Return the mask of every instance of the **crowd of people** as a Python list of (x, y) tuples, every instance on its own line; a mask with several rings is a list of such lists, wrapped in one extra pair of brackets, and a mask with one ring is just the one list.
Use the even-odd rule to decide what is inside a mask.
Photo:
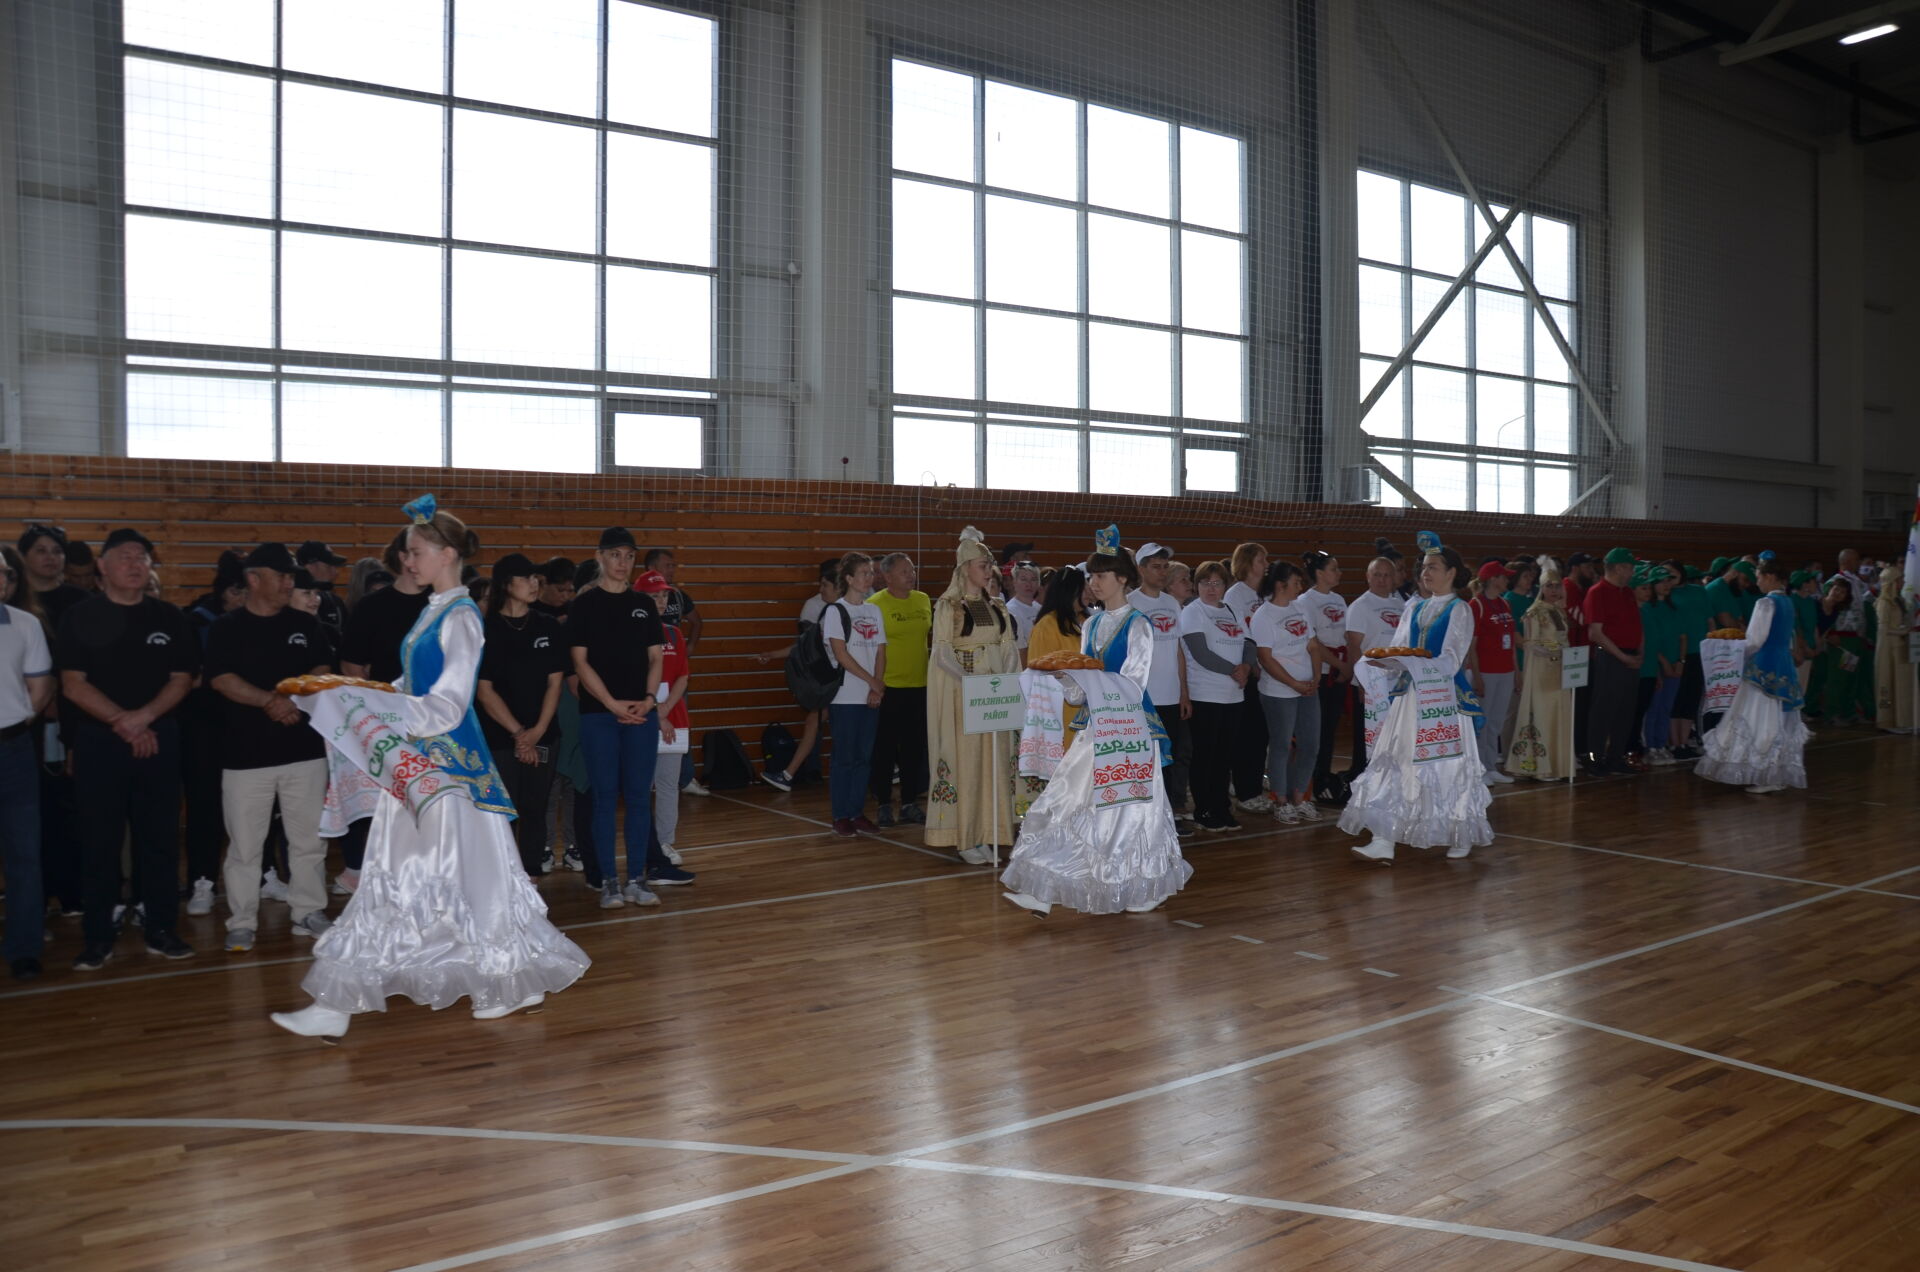
[[(1392, 861), (1396, 845), (1445, 848), (1455, 858), (1488, 841), (1489, 786), (1627, 774), (1698, 758), (1701, 774), (1762, 791), (1800, 784), (1807, 722), (1913, 731), (1912, 603), (1898, 560), (1783, 563), (1768, 551), (1696, 565), (1629, 552), (1517, 553), (1473, 562), (1424, 534), (1411, 559), (1381, 538), (1353, 596), (1341, 561), (1323, 550), (1284, 555), (1247, 541), (1223, 559), (1187, 562), (1158, 541), (1129, 549), (1104, 531), (1085, 560), (1042, 565), (1025, 542), (994, 549), (971, 527), (957, 541), (950, 580), (935, 598), (905, 551), (851, 552), (822, 563), (791, 642), (758, 656), (793, 668), (817, 651), (826, 685), (761, 776), (783, 792), (816, 770), (826, 739), (834, 834), (912, 833), (974, 865), (1011, 857), (1009, 894), (1037, 913), (1058, 902), (1105, 912), (1155, 905), (1186, 879), (1177, 839), (1238, 829), (1250, 815), (1292, 825), (1338, 818), (1368, 862)], [(611, 526), (584, 561), (507, 552), (482, 573), (470, 537), (430, 510), (396, 534), (381, 557), (349, 562), (322, 541), (223, 552), (205, 593), (183, 609), (161, 599), (154, 544), (137, 528), (116, 529), (95, 549), (50, 525), (30, 525), (0, 559), (0, 800), (7, 902), (6, 954), (15, 979), (39, 976), (48, 911), (80, 923), (79, 971), (102, 968), (130, 928), (161, 958), (193, 957), (178, 917), (225, 911), (225, 949), (251, 950), (264, 904), (286, 905), (292, 932), (336, 953), (315, 1007), (352, 1015), (389, 990), (439, 1001), (459, 975), (383, 981), (337, 970), (392, 956), (390, 932), (329, 935), (331, 901), (397, 885), (384, 865), (368, 873), (370, 843), (397, 850), (379, 815), (345, 807), (342, 759), (280, 682), (330, 672), (397, 687), (428, 764), (447, 777), (509, 847), (515, 879), (496, 888), (547, 976), (473, 998), (509, 1011), (579, 974), (527, 882), (576, 870), (606, 908), (659, 905), (659, 890), (693, 881), (675, 846), (681, 793), (706, 793), (693, 776), (688, 690), (703, 617), (676, 577), (676, 555)], [(1074, 653), (1095, 662), (1058, 674), (1061, 722), (1053, 734), (968, 733), (961, 716), (965, 676), (1007, 673)], [(1130, 883), (1094, 886), (1087, 798), (1133, 802)], [(1111, 726), (1120, 752), (1130, 729), (1151, 735), (1152, 780), (1116, 786), (1073, 747), (1083, 729)], [(1709, 635), (1746, 642), (1742, 686), (1769, 699), (1703, 714)], [(1562, 668), (1576, 648), (1590, 660), (1587, 688), (1564, 690)], [(1107, 698), (1137, 715), (1105, 721), (1086, 688), (1102, 675)]]

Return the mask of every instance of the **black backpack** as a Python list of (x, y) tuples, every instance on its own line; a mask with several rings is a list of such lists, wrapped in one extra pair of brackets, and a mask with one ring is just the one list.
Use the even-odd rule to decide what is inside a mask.
[[(828, 654), (822, 624), (818, 622), (802, 622), (784, 667), (786, 682), (796, 702), (806, 711), (817, 711), (829, 705), (840, 689), (844, 678), (844, 670), (832, 664)], [(847, 630), (851, 632), (850, 615), (843, 604), (836, 602), (831, 607), (839, 611)]]
[(764, 767), (767, 773), (781, 773), (787, 771), (787, 766), (798, 747), (798, 741), (784, 725), (773, 722), (764, 728), (761, 737)]
[(706, 731), (703, 741), (706, 771), (705, 783), (709, 788), (725, 790), (746, 788), (754, 783), (754, 772), (743, 745), (737, 735), (731, 730), (722, 729)]

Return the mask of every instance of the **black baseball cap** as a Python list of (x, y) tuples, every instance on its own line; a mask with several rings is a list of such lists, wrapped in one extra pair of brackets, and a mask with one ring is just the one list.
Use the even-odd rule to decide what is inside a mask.
[(346, 564), (346, 558), (333, 552), (325, 542), (317, 540), (310, 540), (302, 543), (293, 556), (297, 565), (306, 565), (317, 561), (332, 566), (340, 566)]
[(545, 577), (543, 571), (529, 558), (522, 553), (514, 552), (501, 557), (493, 566), (491, 576), (496, 585), (504, 586), (513, 579), (521, 577)]
[(630, 531), (622, 526), (614, 526), (606, 529), (601, 533), (598, 544), (598, 550), (609, 550), (623, 547), (633, 549), (637, 547), (636, 540)]
[(250, 552), (243, 563), (246, 569), (264, 568), (291, 575), (295, 573), (297, 567), (294, 559), (284, 543), (263, 543)]
[(1568, 568), (1583, 564), (1591, 563), (1596, 559), (1585, 552), (1575, 552), (1569, 556), (1567, 562)]
[(154, 545), (147, 537), (136, 529), (124, 527), (113, 531), (107, 536), (102, 549), (103, 553), (129, 542), (138, 543), (151, 556), (155, 555)]
[(17, 550), (23, 555), (27, 553), (37, 541), (43, 537), (52, 539), (64, 549), (67, 539), (64, 530), (56, 526), (41, 524), (35, 524), (29, 526), (20, 536), (16, 544)]
[(370, 589), (377, 586), (392, 586), (396, 581), (393, 573), (383, 568), (368, 571), (363, 581), (363, 589)]
[(311, 590), (317, 590), (318, 586), (316, 581), (309, 571), (303, 568), (296, 568), (293, 572), (293, 585), (296, 589)]

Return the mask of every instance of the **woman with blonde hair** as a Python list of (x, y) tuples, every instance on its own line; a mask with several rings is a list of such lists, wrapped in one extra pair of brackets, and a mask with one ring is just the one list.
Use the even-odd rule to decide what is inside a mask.
[(468, 997), (476, 1019), (493, 1019), (536, 1007), (583, 975), (591, 960), (548, 920), (544, 903), (522, 866), (510, 823), (516, 812), (502, 785), (473, 709), (484, 642), (482, 615), (459, 581), (463, 560), (478, 550), (476, 536), (429, 495), (409, 504), (404, 567), (425, 587), (430, 599), (403, 644), (404, 675), (394, 690), (337, 689), (295, 699), (326, 737), (338, 720), (367, 746), (348, 744), (349, 760), (377, 782), (368, 794), (378, 801), (357, 886), (342, 915), (314, 946), (314, 962), (301, 984), (315, 1001), (301, 1011), (272, 1014), (273, 1023), (296, 1034), (337, 1040), (356, 1013), (385, 1010), (386, 998), (399, 994), (437, 1010)]
[[(955, 849), (968, 864), (991, 864), (995, 846), (1012, 844), (1013, 733), (966, 734), (962, 726), (963, 676), (996, 673), (1017, 674), (1019, 662), (1014, 620), (989, 590), (995, 560), (980, 531), (970, 526), (961, 532), (951, 581), (934, 606), (928, 680), (928, 755), (931, 781), (924, 841), (928, 846)], [(996, 776), (1003, 789), (995, 791)]]

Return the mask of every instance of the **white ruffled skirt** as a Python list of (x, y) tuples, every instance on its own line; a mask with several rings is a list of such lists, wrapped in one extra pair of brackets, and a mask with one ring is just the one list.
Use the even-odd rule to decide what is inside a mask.
[(1091, 914), (1107, 914), (1157, 905), (1180, 890), (1193, 872), (1184, 860), (1159, 772), (1151, 779), (1152, 800), (1096, 809), (1093, 802), (1093, 746), (1083, 743), (1070, 747), (1045, 789), (1026, 812), (1016, 846), (1000, 879), (1007, 887), (1053, 905), (1060, 905)]
[(520, 862), (508, 817), (478, 810), (466, 796), (454, 792), (432, 802), (416, 821), (398, 799), (384, 798), (376, 811), (356, 892), (337, 921), (315, 944), (315, 963), (301, 984), (319, 1005), (349, 1013), (384, 1010), (387, 997), (401, 995), (439, 1010), (467, 997), (475, 1009), (516, 1005), (536, 994), (562, 991), (585, 973), (591, 959), (548, 920), (544, 903)]
[(1758, 785), (1806, 788), (1804, 750), (1809, 733), (1798, 711), (1784, 709), (1780, 701), (1743, 681), (1729, 710), (1703, 741), (1704, 757), (1696, 764), (1695, 773), (1710, 780), (1739, 786)]
[(1417, 848), (1466, 848), (1490, 844), (1494, 838), (1487, 815), (1492, 796), (1484, 780), (1470, 721), (1461, 721), (1468, 734), (1462, 755), (1416, 763), (1413, 758), (1416, 711), (1414, 695), (1407, 692), (1391, 704), (1374, 749), (1368, 753), (1366, 770), (1354, 783), (1338, 824), (1350, 834), (1370, 833), (1384, 840)]

